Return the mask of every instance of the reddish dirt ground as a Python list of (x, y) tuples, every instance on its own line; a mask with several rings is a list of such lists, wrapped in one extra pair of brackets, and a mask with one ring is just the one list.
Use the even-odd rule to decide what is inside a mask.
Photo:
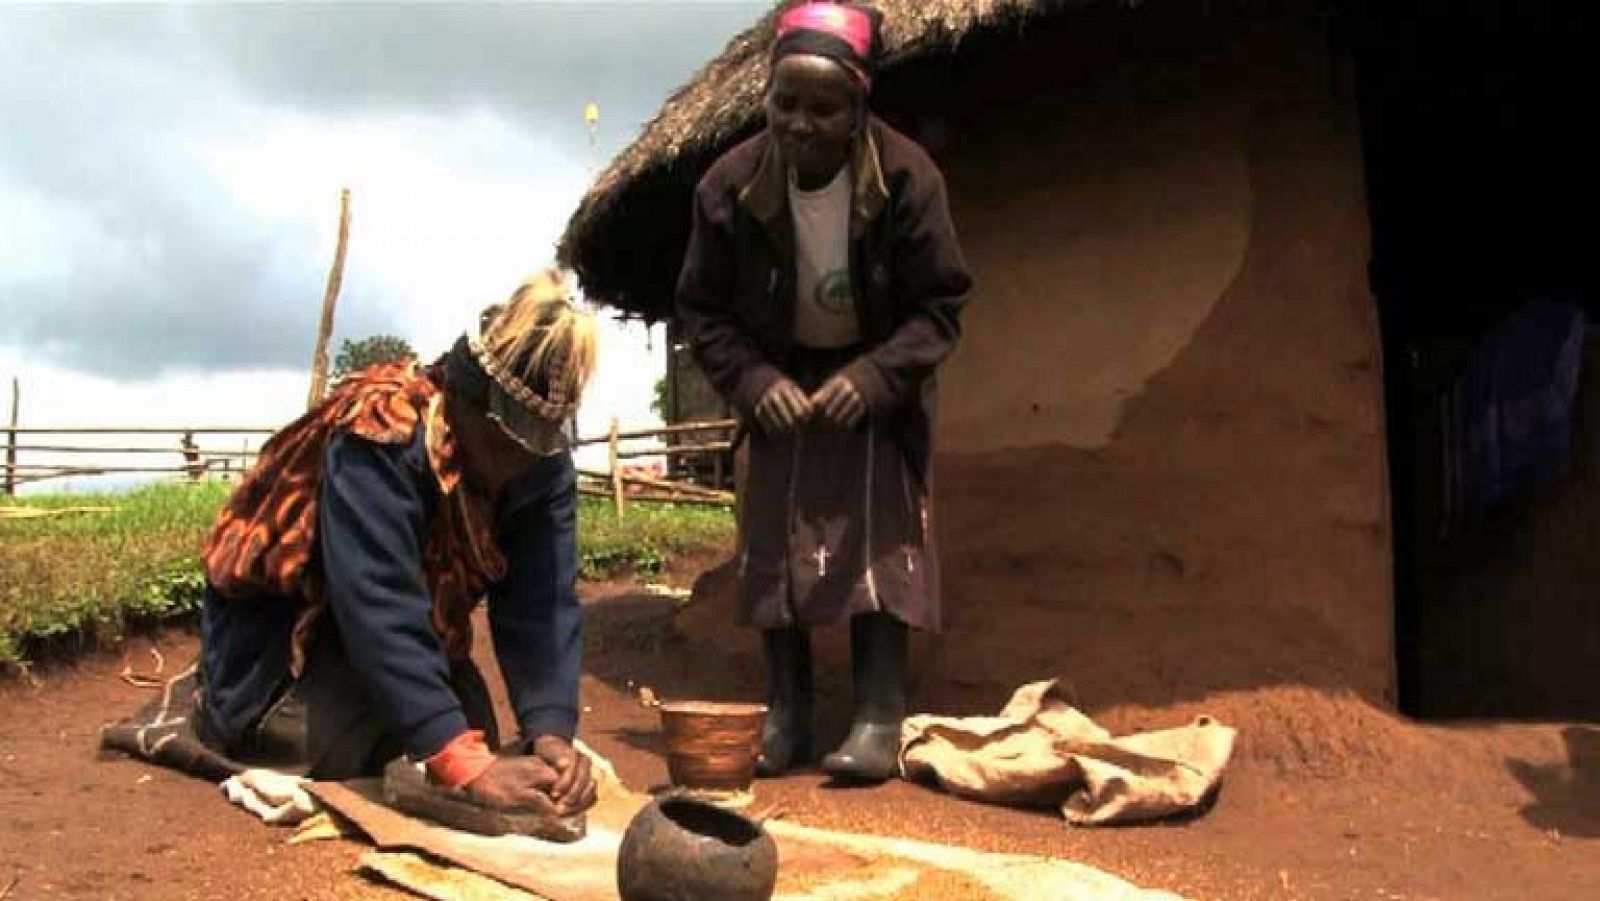
[[(1551, 724), (1419, 727), (1327, 690), (1282, 686), (1213, 695), (1174, 707), (1085, 707), (1114, 730), (1177, 724), (1203, 709), (1242, 729), (1238, 756), (1216, 805), (1196, 819), (1163, 825), (1100, 830), (1072, 830), (1050, 811), (1019, 811), (963, 803), (921, 786), (895, 782), (877, 789), (834, 789), (814, 770), (758, 785), (758, 801), (806, 823), (1077, 859), (1146, 885), (1216, 899), (1499, 899), (1530, 901), (1600, 897), (1600, 728)], [(206, 783), (123, 759), (98, 760), (94, 750), (99, 726), (136, 708), (146, 693), (121, 681), (122, 656), (101, 655), (41, 672), (37, 684), (0, 684), (0, 897), (7, 899), (329, 899), (405, 897), (350, 874), (361, 848), (351, 841), (284, 846), (284, 834), (232, 808)], [(586, 739), (614, 761), (628, 784), (645, 789), (666, 781), (654, 714), (634, 701), (637, 686), (648, 685), (665, 697), (753, 697), (759, 695), (760, 669), (752, 638), (722, 628), (715, 605), (675, 617), (673, 601), (614, 584), (586, 587), (591, 612), (584, 692)], [(1007, 694), (1002, 686), (925, 674), (918, 678), (916, 703), (940, 710), (997, 708)], [(822, 654), (822, 741), (835, 740), (845, 725), (844, 671), (835, 640)], [(194, 636), (176, 633), (157, 640), (170, 663), (186, 662), (197, 650)], [(127, 649), (138, 668), (150, 661), (140, 639)]]

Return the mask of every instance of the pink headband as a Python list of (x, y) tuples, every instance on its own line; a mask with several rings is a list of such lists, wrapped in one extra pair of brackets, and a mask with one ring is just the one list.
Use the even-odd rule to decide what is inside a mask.
[(845, 41), (860, 59), (870, 59), (872, 39), (872, 22), (865, 12), (831, 3), (813, 2), (790, 9), (781, 16), (778, 23), (778, 34), (780, 38), (796, 30), (816, 31), (831, 35)]

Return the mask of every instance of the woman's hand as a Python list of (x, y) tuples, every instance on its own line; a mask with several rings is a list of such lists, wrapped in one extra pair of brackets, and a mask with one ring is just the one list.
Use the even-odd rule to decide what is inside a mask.
[(810, 400), (811, 407), (821, 414), (825, 421), (841, 429), (853, 429), (862, 421), (867, 411), (866, 403), (854, 385), (843, 374), (835, 374), (829, 378)]
[(792, 431), (812, 415), (812, 401), (791, 379), (781, 378), (766, 391), (755, 407), (756, 419), (769, 434), (782, 434)]
[(471, 798), (487, 807), (531, 809), (554, 816), (570, 816), (591, 808), (597, 799), (597, 789), (592, 777), (592, 764), (587, 756), (579, 752), (563, 737), (548, 735), (536, 739), (526, 756), (500, 756), (478, 777), (462, 787)]
[(467, 795), (483, 806), (493, 808), (532, 808), (544, 813), (559, 814), (558, 806), (552, 798), (552, 788), (561, 780), (561, 774), (545, 761), (537, 757), (499, 757), (481, 774), (463, 787)]
[(588, 756), (576, 750), (567, 739), (552, 734), (537, 738), (531, 748), (534, 756), (554, 769), (558, 776), (549, 793), (558, 813), (563, 816), (569, 816), (586, 810), (594, 805), (597, 799), (597, 788), (592, 776), (592, 765)]

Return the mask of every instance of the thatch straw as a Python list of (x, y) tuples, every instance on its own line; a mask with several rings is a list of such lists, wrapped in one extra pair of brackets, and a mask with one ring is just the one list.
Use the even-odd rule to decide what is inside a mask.
[[(558, 253), (563, 264), (575, 269), (589, 298), (653, 320), (670, 314), (672, 283), (685, 246), (692, 188), (700, 173), (717, 155), (758, 126), (769, 51), (778, 11), (793, 4), (786, 0), (733, 40), (724, 51), (667, 101), (660, 113), (596, 180), (570, 221)], [(884, 13), (885, 71), (932, 53), (953, 51), (969, 33), (1093, 2), (1086, 0), (880, 0), (876, 4)]]

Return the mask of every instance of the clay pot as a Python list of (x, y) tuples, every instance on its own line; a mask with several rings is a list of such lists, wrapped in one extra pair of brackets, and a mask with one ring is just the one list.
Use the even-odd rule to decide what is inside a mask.
[(778, 859), (775, 842), (758, 823), (724, 808), (685, 797), (669, 797), (651, 802), (634, 817), (622, 838), (617, 865), (618, 890), (623, 901), (766, 901), (772, 897), (776, 882)]
[(765, 705), (685, 701), (664, 703), (660, 708), (666, 742), (669, 774), (673, 783), (682, 788), (723, 792), (740, 792), (748, 789), (753, 779), (755, 763), (760, 751), (761, 734), (767, 711)]

